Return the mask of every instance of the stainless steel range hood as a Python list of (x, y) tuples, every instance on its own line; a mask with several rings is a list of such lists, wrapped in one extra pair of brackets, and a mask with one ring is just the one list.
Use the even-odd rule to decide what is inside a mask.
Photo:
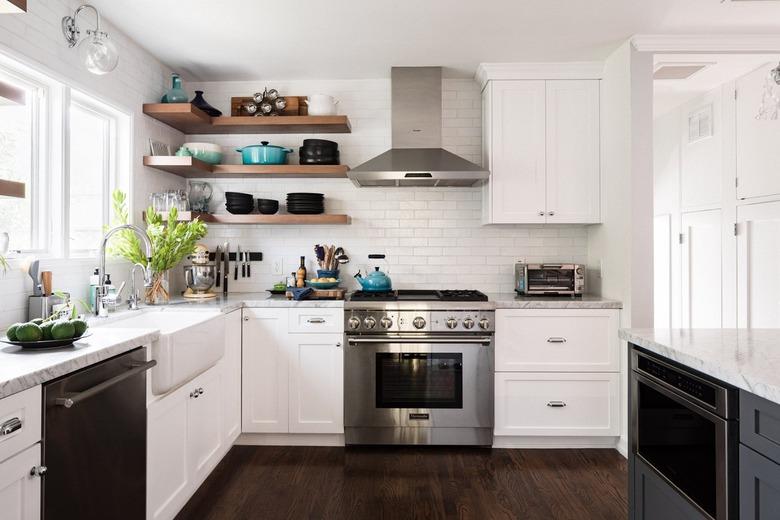
[(358, 187), (468, 187), (480, 184), (490, 176), (488, 170), (441, 148), (442, 115), (441, 110), (441, 67), (394, 67), (391, 74), (392, 86), (392, 144), (393, 148), (349, 171), (348, 176)]

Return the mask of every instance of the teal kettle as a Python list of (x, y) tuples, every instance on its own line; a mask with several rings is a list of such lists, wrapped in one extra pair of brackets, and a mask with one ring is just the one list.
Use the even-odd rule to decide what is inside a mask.
[[(392, 283), (390, 277), (386, 274), (377, 266), (373, 272), (369, 272), (364, 277), (359, 270), (355, 277), (355, 278), (361, 286), (363, 291), (370, 292), (388, 292), (392, 290)], [(384, 259), (385, 255), (369, 254), (369, 259)]]

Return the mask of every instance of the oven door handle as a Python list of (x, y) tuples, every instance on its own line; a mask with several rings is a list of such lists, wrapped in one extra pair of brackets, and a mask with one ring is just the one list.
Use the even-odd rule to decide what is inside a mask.
[(437, 336), (384, 336), (380, 337), (349, 337), (347, 341), (351, 344), (407, 343), (466, 344), (490, 344), (493, 339), (489, 336), (461, 337), (452, 337), (448, 338)]

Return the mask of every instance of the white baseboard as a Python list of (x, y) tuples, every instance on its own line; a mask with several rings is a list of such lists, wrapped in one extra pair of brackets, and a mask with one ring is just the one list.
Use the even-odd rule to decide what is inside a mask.
[(616, 446), (617, 451), (625, 458), (628, 458), (628, 452), (627, 439), (624, 437), (620, 437), (618, 442)]
[(344, 434), (298, 434), (270, 433), (242, 433), (235, 442), (235, 445), (278, 446), (345, 446)]
[(619, 437), (576, 437), (566, 436), (556, 437), (512, 436), (494, 436), (493, 448), (514, 448), (537, 449), (572, 449), (595, 448), (607, 448), (618, 449), (618, 444)]

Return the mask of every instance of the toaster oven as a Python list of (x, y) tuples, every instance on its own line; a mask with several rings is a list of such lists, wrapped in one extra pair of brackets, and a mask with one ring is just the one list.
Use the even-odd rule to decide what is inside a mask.
[(515, 290), (518, 294), (527, 295), (561, 295), (578, 296), (584, 294), (585, 284), (585, 266), (578, 264), (535, 264), (517, 263), (515, 267)]

